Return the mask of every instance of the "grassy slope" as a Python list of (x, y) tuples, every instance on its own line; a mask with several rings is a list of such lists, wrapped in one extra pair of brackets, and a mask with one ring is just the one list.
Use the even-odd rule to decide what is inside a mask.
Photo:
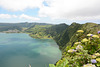
[(29, 35), (35, 38), (42, 38), (45, 39), (43, 38), (47, 39), (50, 38), (48, 39), (52, 39), (53, 37), (53, 39), (57, 36), (61, 34), (61, 33), (69, 26), (65, 24), (62, 24), (58, 25), (34, 25), (30, 27), (30, 28), (25, 31), (32, 34)]
[(47, 38), (52, 38), (50, 35), (45, 33), (46, 29), (52, 26), (53, 25), (35, 25), (30, 28), (25, 31), (31, 34), (29, 35), (34, 38), (44, 38), (49, 39)]

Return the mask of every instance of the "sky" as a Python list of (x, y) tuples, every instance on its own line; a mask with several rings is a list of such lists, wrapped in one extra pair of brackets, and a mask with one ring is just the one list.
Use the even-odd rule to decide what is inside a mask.
[(90, 22), (99, 23), (100, 25), (100, 0), (0, 0), (0, 23), (13, 23), (28, 22), (32, 22), (47, 23), (56, 24), (63, 23), (70, 24), (74, 22), (81, 23), (81, 24), (83, 23)]

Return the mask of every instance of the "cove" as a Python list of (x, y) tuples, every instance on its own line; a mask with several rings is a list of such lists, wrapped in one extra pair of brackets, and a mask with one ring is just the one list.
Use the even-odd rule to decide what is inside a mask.
[(29, 67), (29, 65), (30, 63), (32, 67), (48, 67), (49, 64), (55, 64), (61, 57), (61, 51), (60, 51), (58, 46), (54, 40), (50, 39), (39, 39), (31, 38), (28, 34), (22, 33), (0, 33), (0, 67)]

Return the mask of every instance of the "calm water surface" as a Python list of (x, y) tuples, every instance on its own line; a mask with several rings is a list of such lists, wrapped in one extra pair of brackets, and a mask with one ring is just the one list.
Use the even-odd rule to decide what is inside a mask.
[(48, 67), (48, 64), (50, 64), (54, 63), (61, 58), (61, 51), (60, 51), (58, 46), (57, 45), (54, 40), (48, 39), (37, 39), (31, 38), (28, 34), (18, 33), (20, 34), (16, 33), (12, 33), (8, 34), (4, 33), (0, 33), (0, 67), (28, 67), (28, 66), (30, 63), (32, 67), (46, 67), (46, 66)]

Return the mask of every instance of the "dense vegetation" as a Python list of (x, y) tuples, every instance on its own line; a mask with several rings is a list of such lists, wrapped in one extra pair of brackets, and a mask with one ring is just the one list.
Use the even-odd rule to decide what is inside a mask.
[(13, 30), (17, 29), (17, 30), (21, 31), (23, 29), (21, 27), (17, 26), (0, 26), (0, 32), (4, 31)]
[(60, 47), (60, 49), (64, 50), (68, 45), (73, 45), (76, 40), (78, 39), (76, 35), (77, 34), (77, 30), (82, 29), (80, 30), (84, 30), (84, 32), (83, 36), (84, 36), (89, 33), (97, 34), (96, 33), (99, 29), (100, 31), (100, 25), (93, 23), (80, 24), (76, 23), (72, 23), (68, 28), (65, 28), (67, 29), (63, 31), (61, 35), (57, 36), (55, 40)]
[[(74, 23), (72, 24), (62, 32), (64, 34), (60, 34), (62, 35), (56, 37), (55, 41), (57, 42), (60, 47), (60, 48), (62, 51), (62, 59), (57, 62), (56, 65), (52, 64), (50, 64), (50, 67), (100, 67), (100, 33), (99, 29), (100, 31), (100, 25), (98, 24), (92, 23), (80, 24)], [(81, 30), (80, 29), (85, 31), (83, 32), (79, 32), (76, 30)], [(97, 32), (98, 30), (98, 34)]]
[(4, 31), (13, 30), (18, 29), (16, 30), (23, 31), (21, 30), (26, 29), (34, 25), (49, 25), (45, 23), (30, 23), (24, 22), (26, 23), (0, 23), (0, 32)]
[(30, 33), (32, 33), (29, 35), (35, 38), (44, 38), (49, 39), (47, 38), (51, 39), (53, 38), (53, 39), (57, 36), (61, 34), (62, 34), (62, 32), (69, 26), (65, 24), (60, 24), (58, 25), (34, 25), (29, 28), (25, 30), (25, 32)]
[(25, 32), (29, 33), (31, 37), (36, 38), (47, 38), (45, 39), (49, 38), (53, 38), (48, 34), (45, 33), (47, 32), (45, 32), (47, 28), (51, 27), (53, 25), (34, 25), (29, 28), (25, 30)]
[(52, 64), (49, 65), (49, 67), (100, 67), (100, 31), (94, 33), (97, 33), (95, 34), (90, 34), (92, 33), (86, 34), (84, 35), (85, 32), (82, 30), (78, 30), (77, 33), (76, 37), (78, 37), (78, 38), (72, 47), (71, 45), (70, 45), (66, 47), (66, 51), (63, 52), (63, 56), (62, 59), (57, 62), (56, 65)]
[(50, 34), (53, 38), (53, 39), (58, 36), (62, 34), (62, 32), (69, 26), (67, 25), (63, 23), (63, 24), (56, 25), (50, 26), (52, 27), (47, 28), (45, 32), (47, 33), (45, 34)]

